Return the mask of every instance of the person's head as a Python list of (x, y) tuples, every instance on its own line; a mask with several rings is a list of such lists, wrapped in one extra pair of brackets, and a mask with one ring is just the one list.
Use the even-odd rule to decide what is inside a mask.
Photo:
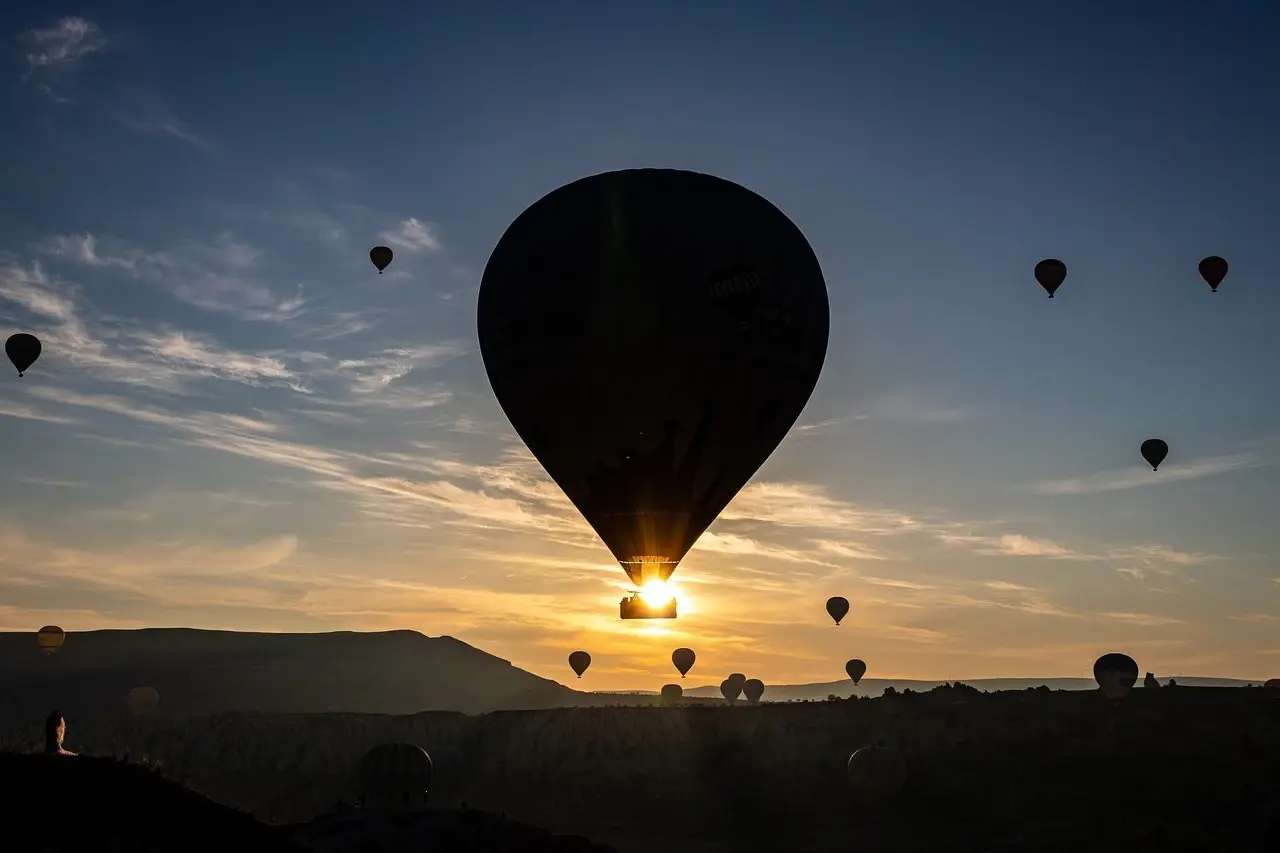
[(45, 722), (46, 752), (58, 752), (63, 742), (66, 729), (66, 723), (60, 711), (55, 710), (50, 713)]

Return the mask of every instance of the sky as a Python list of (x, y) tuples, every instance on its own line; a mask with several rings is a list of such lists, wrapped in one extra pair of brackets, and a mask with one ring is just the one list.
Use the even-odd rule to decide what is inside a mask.
[[(716, 683), (732, 670), (778, 684), (838, 680), (849, 657), (866, 659), (871, 677), (1085, 676), (1101, 652), (1127, 651), (1145, 672), (1263, 678), (1280, 674), (1280, 409), (1277, 263), (1280, 8), (1268, 3), (729, 3), (495, 2), (415, 3), (312, 3), (308, 14), (249, 4), (11, 2), (1, 8), (0, 330), (39, 334), (45, 353), (23, 379), (0, 371), (0, 630), (181, 626), (259, 631), (410, 630), (454, 636), (548, 678), (570, 681), (566, 653), (582, 647), (595, 659), (581, 689), (654, 689), (675, 675), (668, 655), (679, 645), (699, 653), (688, 684)], [(806, 234), (824, 269), (832, 311), (826, 369), (797, 426), (690, 553), (675, 576), (682, 616), (673, 622), (619, 621), (627, 577), (511, 429), (487, 383), (476, 337), (475, 297), (488, 255), (512, 219), (547, 192), (588, 174), (643, 165), (693, 169), (737, 181), (776, 203)], [(1051, 302), (1031, 276), (1041, 258), (1063, 258), (1069, 277)], [(1232, 265), (1216, 295), (1197, 278), (1196, 262), (1216, 253)], [(1169, 441), (1169, 460), (1153, 473), (1137, 453), (1149, 436)], [(853, 609), (838, 628), (822, 610), (827, 596), (846, 595)], [(367, 254), (379, 242), (397, 252), (380, 277)]]

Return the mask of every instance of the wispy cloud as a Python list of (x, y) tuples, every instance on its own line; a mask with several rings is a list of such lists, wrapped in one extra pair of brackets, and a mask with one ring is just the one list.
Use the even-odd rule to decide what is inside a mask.
[[(98, 25), (84, 18), (71, 16), (62, 18), (51, 27), (31, 30), (23, 34), (23, 39), (30, 47), (25, 57), (27, 67), (23, 80), (29, 80), (35, 75), (64, 75), (75, 70), (85, 58), (106, 48), (109, 40)], [(45, 92), (54, 97), (59, 97), (46, 85)]]
[(1231, 620), (1246, 623), (1269, 624), (1280, 623), (1280, 615), (1265, 613), (1252, 613), (1250, 614), (1232, 615), (1228, 617)]
[(411, 217), (401, 222), (394, 228), (381, 232), (378, 237), (392, 248), (413, 252), (425, 251), (434, 252), (441, 250), (442, 245), (435, 232), (435, 227), (432, 223), (420, 221)]
[(1025, 490), (1044, 495), (1075, 495), (1116, 491), (1197, 479), (1235, 471), (1263, 467), (1273, 462), (1256, 453), (1240, 453), (1194, 459), (1187, 462), (1162, 465), (1156, 472), (1141, 466), (1096, 473), (1076, 478), (1042, 482), (1026, 486)]
[(877, 400), (864, 411), (814, 422), (798, 424), (794, 431), (802, 435), (818, 435), (838, 432), (857, 422), (866, 421), (880, 421), (918, 425), (954, 423), (973, 417), (973, 409), (936, 404), (915, 393), (903, 390), (887, 395)]
[(143, 134), (175, 139), (193, 146), (207, 153), (215, 151), (213, 144), (194, 130), (188, 123), (178, 117), (153, 93), (130, 90), (121, 96), (111, 107), (112, 113), (119, 122), (129, 128)]
[(1106, 618), (1144, 627), (1163, 627), (1186, 624), (1184, 620), (1159, 614), (1124, 612), (1108, 612), (1102, 615)]

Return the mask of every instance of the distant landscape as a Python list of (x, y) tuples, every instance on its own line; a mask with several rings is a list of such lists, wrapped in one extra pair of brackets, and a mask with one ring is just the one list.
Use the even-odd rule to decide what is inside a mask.
[[(525, 671), (450, 636), (430, 637), (411, 631), (298, 634), (247, 633), (185, 629), (74, 631), (54, 656), (41, 656), (31, 633), (0, 632), (0, 720), (38, 719), (55, 706), (74, 719), (98, 715), (116, 716), (128, 713), (126, 698), (133, 686), (153, 686), (162, 697), (155, 713), (163, 717), (188, 717), (232, 712), (413, 714), (430, 710), (478, 714), (494, 711), (636, 704), (656, 700), (657, 688), (624, 692), (593, 692), (574, 688)], [(947, 682), (940, 680), (867, 678), (856, 687), (849, 680), (797, 685), (767, 685), (764, 702), (879, 696), (888, 688), (924, 692)], [(964, 681), (981, 691), (1022, 690), (1043, 685), (1053, 690), (1096, 690), (1093, 679), (1048, 677)], [(683, 682), (687, 699), (723, 702), (717, 685), (728, 673), (699, 673), (696, 668)], [(1257, 681), (1178, 675), (1182, 686), (1242, 687)], [(585, 687), (591, 676), (578, 681), (565, 665), (566, 680)], [(669, 681), (682, 682), (674, 671)]]

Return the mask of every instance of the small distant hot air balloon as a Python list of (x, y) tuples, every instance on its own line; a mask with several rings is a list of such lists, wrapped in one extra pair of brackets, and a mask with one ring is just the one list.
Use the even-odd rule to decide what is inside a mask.
[(1108, 698), (1119, 699), (1127, 696), (1137, 679), (1139, 672), (1137, 663), (1127, 655), (1119, 653), (1108, 653), (1100, 657), (1094, 664), (1094, 676), (1101, 689)]
[(765, 690), (765, 685), (760, 679), (748, 679), (743, 686), (743, 693), (750, 703), (754, 704), (759, 702)]
[(851, 680), (857, 685), (861, 678), (865, 675), (867, 667), (865, 663), (859, 659), (851, 659), (846, 664), (845, 670)]
[(522, 212), (501, 236), (486, 265), (476, 303), (480, 352), (494, 395), (518, 435), (607, 546), (639, 590), (668, 580), (695, 542), (774, 451), (804, 409), (823, 367), (829, 336), (829, 302), (820, 263), (802, 232), (773, 204), (742, 186), (705, 174), (666, 169), (630, 169), (583, 178), (553, 191)]
[(365, 754), (358, 766), (362, 801), (365, 808), (386, 808), (399, 809), (425, 806), (432, 781), (433, 765), (427, 752), (415, 744), (399, 742), (383, 744), (375, 747)]
[(1039, 284), (1047, 291), (1049, 298), (1053, 298), (1056, 290), (1061, 286), (1065, 279), (1067, 271), (1065, 263), (1057, 259), (1050, 258), (1039, 261), (1034, 270), (1034, 275)]
[(587, 652), (579, 650), (571, 653), (568, 658), (569, 665), (580, 679), (584, 673), (589, 667), (591, 663), (591, 656)]
[(683, 691), (681, 686), (677, 684), (667, 684), (662, 687), (660, 693), (660, 698), (663, 704), (674, 704), (678, 702), (682, 699)]
[(1169, 450), (1168, 444), (1163, 439), (1149, 439), (1142, 442), (1140, 448), (1140, 452), (1143, 458), (1152, 466), (1153, 470), (1158, 470), (1158, 466), (1164, 461), (1168, 454)]
[(682, 647), (677, 649), (673, 652), (671, 657), (673, 664), (680, 673), (683, 679), (692, 667), (697, 659), (695, 653), (692, 649)]
[(1227, 261), (1223, 258), (1215, 255), (1206, 257), (1199, 262), (1198, 269), (1200, 276), (1211, 288), (1211, 292), (1216, 292), (1219, 286), (1227, 274), (1229, 266)]
[(376, 246), (369, 251), (370, 259), (381, 274), (392, 261), (394, 256), (393, 250), (385, 246)]
[(5, 345), (6, 355), (22, 377), (27, 369), (38, 359), (42, 351), (42, 344), (36, 336), (26, 333), (17, 333), (8, 338)]
[(65, 640), (65, 632), (59, 626), (45, 626), (38, 630), (37, 636), (38, 644), (42, 651), (46, 656), (54, 654), (61, 646)]
[(728, 675), (728, 680), (735, 683), (740, 691), (747, 680), (745, 674), (735, 672)]
[(737, 682), (731, 677), (724, 680), (720, 686), (720, 691), (722, 695), (728, 702), (735, 702), (741, 693), (742, 685)]
[(847, 763), (847, 772), (850, 784), (859, 798), (869, 803), (883, 803), (895, 797), (906, 782), (907, 768), (902, 756), (894, 749), (881, 746), (862, 747), (851, 755)]
[(151, 712), (156, 708), (160, 700), (159, 692), (154, 687), (135, 687), (128, 694), (128, 704), (133, 714), (140, 716)]
[(847, 615), (850, 609), (850, 604), (846, 597), (836, 596), (828, 599), (826, 603), (826, 611), (833, 619), (838, 627), (843, 618)]

